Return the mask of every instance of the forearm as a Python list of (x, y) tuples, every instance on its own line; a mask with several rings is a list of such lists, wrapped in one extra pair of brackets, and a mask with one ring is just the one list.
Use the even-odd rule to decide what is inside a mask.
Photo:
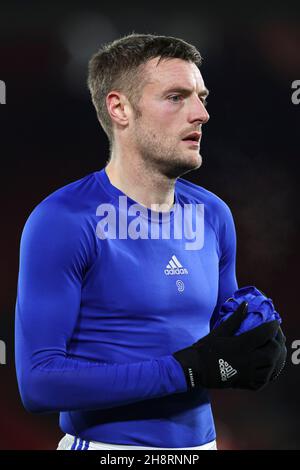
[(52, 357), (35, 366), (31, 364), (23, 365), (18, 372), (20, 393), (25, 407), (32, 412), (51, 412), (108, 408), (120, 406), (135, 402), (187, 391), (185, 379), (179, 363), (171, 355), (157, 358), (146, 361), (131, 363), (116, 363), (110, 364), (79, 361), (65, 357)]

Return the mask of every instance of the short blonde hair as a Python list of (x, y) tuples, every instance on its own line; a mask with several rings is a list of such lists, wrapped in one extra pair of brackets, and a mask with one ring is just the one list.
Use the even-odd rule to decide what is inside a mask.
[(202, 59), (198, 50), (192, 45), (181, 39), (167, 36), (161, 36), (149, 34), (142, 34), (132, 33), (110, 43), (103, 45), (92, 57), (89, 62), (88, 73), (88, 85), (100, 124), (107, 135), (111, 145), (113, 136), (112, 122), (106, 106), (106, 98), (109, 92), (113, 90), (119, 91), (124, 93), (131, 104), (134, 110), (138, 111), (138, 105), (144, 86), (147, 81), (147, 76), (143, 72), (144, 66), (147, 61), (156, 57), (160, 58), (159, 60), (170, 58), (178, 58), (195, 63), (197, 66), (201, 66)]

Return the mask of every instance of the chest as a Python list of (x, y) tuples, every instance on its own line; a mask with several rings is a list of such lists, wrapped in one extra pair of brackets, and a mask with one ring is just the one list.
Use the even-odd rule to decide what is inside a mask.
[(189, 312), (190, 319), (201, 312), (205, 317), (209, 318), (216, 303), (218, 292), (218, 280), (219, 276), (218, 259), (215, 235), (213, 231), (207, 231), (203, 247), (199, 250), (187, 250), (183, 240), (152, 240), (108, 239), (100, 241), (101, 245), (98, 258), (87, 278), (84, 285), (83, 292), (84, 301), (97, 307), (99, 311), (135, 319), (139, 318), (152, 320), (155, 316), (169, 320), (181, 317)]

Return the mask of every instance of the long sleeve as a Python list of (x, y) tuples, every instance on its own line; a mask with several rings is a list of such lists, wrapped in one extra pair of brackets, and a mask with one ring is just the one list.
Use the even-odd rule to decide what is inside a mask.
[(219, 231), (218, 241), (219, 245), (219, 275), (218, 298), (210, 323), (212, 328), (218, 316), (220, 308), (227, 298), (231, 296), (238, 287), (236, 276), (236, 249), (237, 245), (236, 236), (236, 232), (232, 214), (228, 206), (223, 202), (221, 212), (220, 210)]
[(82, 283), (86, 274), (92, 265), (96, 250), (93, 229), (80, 213), (74, 213), (69, 209), (62, 209), (63, 204), (45, 200), (32, 212), (25, 225), (22, 235), (20, 249), (20, 259), (16, 313), (15, 341), (16, 367), (19, 388), (24, 406), (32, 412), (45, 412), (100, 409), (115, 407), (143, 400), (186, 391), (186, 383), (181, 367), (171, 354), (149, 360), (127, 363), (108, 363), (92, 360), (79, 360), (68, 355), (68, 346), (80, 317)]

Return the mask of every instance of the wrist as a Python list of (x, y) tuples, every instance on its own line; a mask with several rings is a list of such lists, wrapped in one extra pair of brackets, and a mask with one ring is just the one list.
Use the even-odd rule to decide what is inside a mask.
[(202, 380), (201, 379), (199, 359), (197, 351), (192, 347), (188, 347), (181, 350), (175, 352), (173, 355), (180, 364), (183, 370), (187, 384), (188, 390), (193, 390), (202, 386), (201, 384)]

